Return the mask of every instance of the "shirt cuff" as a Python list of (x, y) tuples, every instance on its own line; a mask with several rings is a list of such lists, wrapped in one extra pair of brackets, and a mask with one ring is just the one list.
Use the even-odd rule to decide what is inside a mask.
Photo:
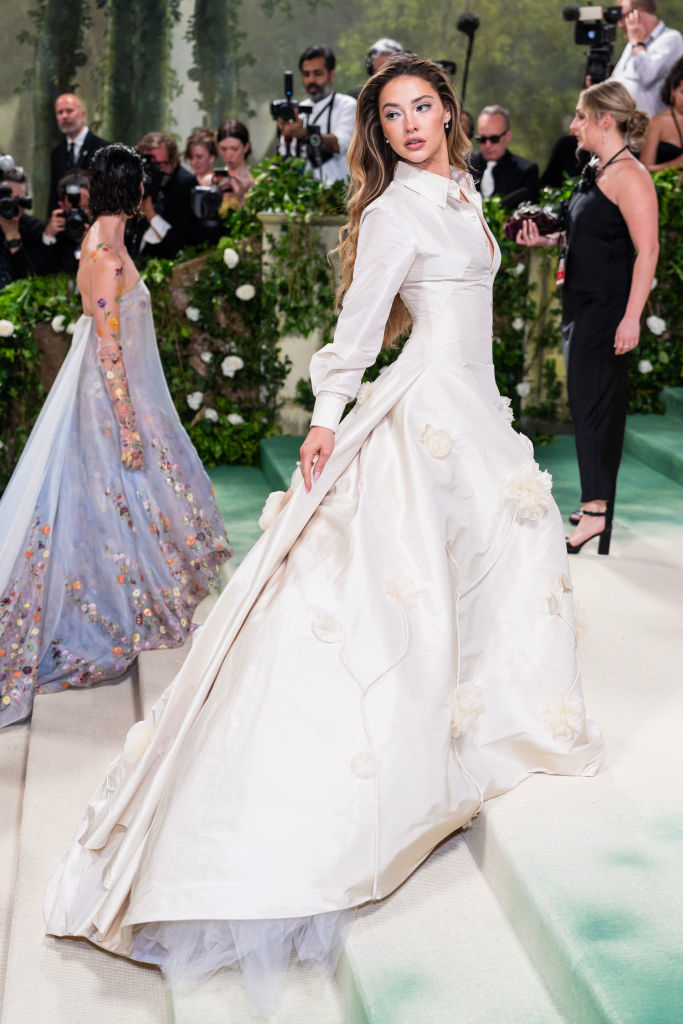
[(320, 426), (335, 431), (341, 419), (344, 410), (347, 403), (345, 399), (331, 393), (321, 392), (316, 398), (314, 409), (311, 421), (311, 426)]
[(156, 244), (163, 239), (169, 230), (171, 225), (162, 218), (159, 214), (155, 214), (149, 223), (149, 227), (145, 232), (142, 240), (151, 245)]
[(43, 233), (42, 236), (42, 243), (49, 246), (57, 243), (57, 238)]

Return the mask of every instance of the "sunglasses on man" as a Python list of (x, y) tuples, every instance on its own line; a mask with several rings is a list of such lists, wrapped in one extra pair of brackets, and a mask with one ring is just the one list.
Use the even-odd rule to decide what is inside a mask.
[(493, 144), (497, 144), (506, 132), (501, 134), (485, 135), (481, 135), (477, 134), (475, 137), (476, 142), (480, 144), (483, 143), (489, 142)]

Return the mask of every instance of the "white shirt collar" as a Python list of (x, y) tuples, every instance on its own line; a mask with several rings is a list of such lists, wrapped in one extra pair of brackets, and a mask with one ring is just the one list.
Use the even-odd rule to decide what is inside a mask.
[(89, 130), (87, 126), (83, 126), (83, 127), (77, 136), (73, 139), (67, 139), (67, 147), (70, 143), (74, 143), (74, 149), (80, 151), (87, 135)]
[(404, 161), (399, 160), (394, 173), (394, 180), (430, 200), (440, 207), (445, 209), (449, 192), (456, 192), (461, 188), (466, 191), (474, 192), (473, 180), (470, 174), (451, 166), (449, 178), (418, 168)]

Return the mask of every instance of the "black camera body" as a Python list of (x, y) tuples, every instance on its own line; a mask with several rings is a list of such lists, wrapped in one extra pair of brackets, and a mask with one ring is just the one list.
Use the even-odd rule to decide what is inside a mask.
[(160, 166), (154, 161), (149, 153), (140, 154), (143, 166), (143, 187), (144, 185), (143, 199), (150, 197), (154, 203), (162, 193), (163, 180), (164, 174)]
[(576, 21), (574, 40), (577, 45), (590, 46), (586, 52), (587, 60), (585, 75), (589, 76), (592, 84), (596, 84), (609, 77), (611, 60), (616, 39), (617, 24), (621, 16), (621, 6), (572, 6), (563, 7), (562, 15), (565, 21)]
[(20, 209), (30, 209), (32, 206), (32, 198), (29, 196), (22, 196), (12, 197), (12, 188), (8, 185), (0, 185), (0, 217), (9, 220), (16, 218), (20, 213)]
[(193, 214), (208, 226), (215, 226), (219, 224), (218, 215), (223, 199), (224, 193), (217, 184), (206, 186), (198, 185), (192, 188), (190, 195), (190, 205)]
[(80, 205), (80, 192), (81, 188), (79, 184), (73, 183), (66, 186), (66, 196), (68, 196), (70, 207), (64, 214), (65, 223), (64, 230), (64, 234), (66, 238), (75, 243), (79, 243), (82, 239), (89, 225), (89, 221), (86, 213)]
[(313, 105), (306, 102), (299, 102), (293, 99), (293, 73), (290, 71), (284, 71), (284, 88), (285, 98), (272, 100), (270, 106), (270, 112), (274, 120), (281, 119), (286, 122), (291, 122), (295, 121), (298, 115), (302, 113), (310, 114), (313, 109)]

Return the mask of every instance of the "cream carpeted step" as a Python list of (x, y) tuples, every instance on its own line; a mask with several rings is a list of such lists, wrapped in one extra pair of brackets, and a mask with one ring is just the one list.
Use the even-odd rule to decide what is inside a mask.
[(606, 770), (594, 780), (536, 777), (503, 798), (491, 803), (466, 838), (482, 869), (568, 1019), (579, 1024), (679, 1024), (683, 1017), (683, 788), (683, 773), (680, 600), (683, 571), (683, 534), (679, 529), (651, 544), (647, 532), (631, 533), (621, 526), (609, 560), (586, 551), (571, 563), (575, 592), (585, 624), (579, 646), (587, 703), (604, 730), (608, 754)]
[(42, 907), (45, 882), (58, 854), (72, 837), (89, 798), (100, 783), (109, 762), (121, 747), (125, 733), (137, 716), (134, 683), (130, 677), (116, 685), (37, 697), (31, 727), (18, 857), (18, 865), (1, 1024), (73, 1024), (96, 1021), (100, 1024), (167, 1024), (166, 993), (159, 972), (145, 969), (100, 951), (84, 941), (62, 940), (45, 937)]
[(24, 784), (29, 738), (29, 722), (23, 722), (0, 730), (0, 994), (3, 990), (10, 937), (10, 927), (14, 900), (24, 789)]
[(512, 926), (478, 868), (465, 841), (466, 831), (445, 842), (396, 893), (382, 903), (359, 912), (346, 945), (347, 991), (355, 1000), (355, 1012), (350, 1019), (359, 1024), (516, 1024), (558, 1024), (565, 1021), (527, 957)]

